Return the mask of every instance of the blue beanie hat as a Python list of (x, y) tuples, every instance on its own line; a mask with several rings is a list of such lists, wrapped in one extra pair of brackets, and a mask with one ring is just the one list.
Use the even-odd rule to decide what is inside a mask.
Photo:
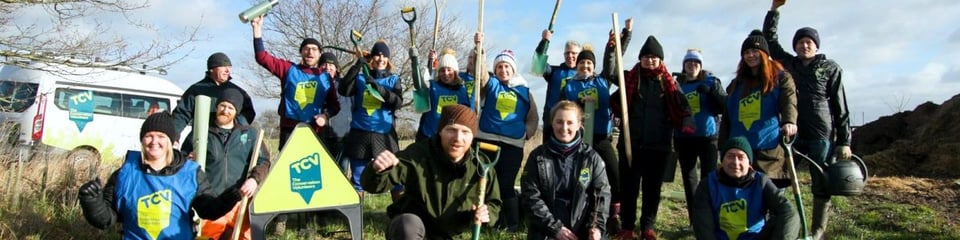
[(745, 152), (751, 164), (755, 161), (754, 158), (752, 148), (749, 142), (745, 137), (740, 136), (731, 138), (726, 141), (721, 149), (722, 150), (721, 154), (721, 160), (723, 155), (725, 155), (729, 150), (734, 148), (739, 149)]
[(696, 61), (702, 64), (703, 60), (700, 49), (695, 49), (691, 48), (693, 49), (688, 49), (686, 54), (684, 57), (683, 62), (691, 61)]

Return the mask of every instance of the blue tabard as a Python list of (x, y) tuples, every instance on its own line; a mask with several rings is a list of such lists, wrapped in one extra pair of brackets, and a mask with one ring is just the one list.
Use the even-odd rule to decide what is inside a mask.
[(282, 99), (286, 117), (299, 122), (309, 123), (314, 121), (314, 116), (320, 114), (324, 106), (326, 97), (332, 82), (329, 75), (325, 73), (317, 75), (309, 74), (300, 70), (300, 65), (294, 64), (287, 70), (286, 80), (283, 87), (283, 97)]
[[(594, 113), (593, 119), (594, 123), (594, 134), (605, 134), (609, 135), (612, 131), (610, 98), (610, 93), (607, 80), (598, 76), (586, 81), (569, 79), (565, 81), (565, 85), (562, 92), (562, 98), (573, 101), (584, 107), (582, 98), (586, 96), (591, 96), (598, 100), (595, 104), (598, 104)], [(543, 113), (550, 114), (550, 109)]]
[(441, 111), (444, 106), (459, 104), (470, 107), (472, 110), (472, 103), (468, 97), (466, 88), (462, 85), (456, 89), (451, 89), (443, 86), (439, 83), (435, 81), (430, 84), (429, 92), (431, 107), (430, 111), (425, 112), (421, 115), (420, 122), (420, 134), (428, 138), (434, 136), (438, 131), (438, 127)]
[(704, 80), (693, 82), (687, 82), (679, 84), (690, 106), (696, 125), (694, 134), (685, 134), (680, 131), (675, 132), (677, 137), (702, 137), (715, 136), (718, 132), (717, 120), (716, 117), (719, 113), (721, 109), (715, 109), (714, 99), (708, 95), (702, 94), (696, 90), (699, 86), (704, 85), (713, 91), (717, 91), (716, 86), (714, 82), (716, 78), (712, 75), (707, 75)]
[[(556, 103), (560, 101), (565, 81), (569, 78), (575, 75), (577, 69), (571, 68), (562, 68), (558, 66), (552, 66), (550, 79), (547, 80), (547, 87), (546, 100), (544, 104), (544, 111), (545, 115), (550, 112), (550, 111)], [(543, 123), (546, 124), (551, 124), (549, 123)]]
[(193, 239), (194, 235), (192, 231), (192, 217), (189, 213), (191, 203), (195, 196), (198, 187), (197, 176), (199, 165), (193, 161), (187, 161), (175, 175), (163, 176), (146, 174), (141, 168), (141, 153), (137, 151), (128, 151), (125, 160), (118, 173), (115, 194), (115, 205), (122, 228), (123, 239)]
[(530, 110), (529, 88), (526, 86), (518, 86), (510, 88), (504, 85), (495, 76), (490, 76), (487, 86), (487, 93), (481, 114), (479, 124), (480, 130), (484, 132), (508, 137), (516, 139), (520, 139), (524, 137), (526, 128), (525, 123), (527, 114)]
[(754, 151), (772, 149), (776, 147), (779, 141), (780, 124), (778, 116), (780, 112), (779, 102), (780, 90), (779, 86), (775, 86), (772, 91), (764, 96), (759, 86), (749, 90), (749, 95), (742, 97), (743, 89), (744, 84), (741, 84), (728, 95), (727, 104), (727, 112), (730, 123), (730, 137), (745, 136), (750, 143)]
[(469, 105), (473, 110), (475, 99), (475, 80), (474, 76), (471, 75), (466, 72), (459, 72), (458, 74), (459, 76), (464, 82), (463, 86), (465, 87), (467, 95), (469, 98), (470, 105)]
[(709, 174), (707, 183), (711, 199), (711, 207), (713, 210), (714, 219), (717, 223), (718, 229), (714, 229), (715, 236), (719, 239), (727, 240), (736, 239), (755, 239), (765, 224), (765, 213), (763, 210), (763, 187), (761, 179), (762, 173), (755, 171), (755, 181), (744, 188), (738, 188), (725, 185), (720, 183), (717, 176), (718, 172), (714, 171)]
[[(389, 109), (381, 102), (368, 93), (364, 87), (366, 75), (360, 74), (356, 80), (356, 94), (354, 94), (354, 103), (352, 113), (352, 117), (351, 128), (383, 134), (389, 133), (393, 127), (395, 109)], [(393, 74), (384, 78), (376, 79), (375, 82), (389, 91), (395, 90), (394, 88), (399, 79), (397, 75)]]

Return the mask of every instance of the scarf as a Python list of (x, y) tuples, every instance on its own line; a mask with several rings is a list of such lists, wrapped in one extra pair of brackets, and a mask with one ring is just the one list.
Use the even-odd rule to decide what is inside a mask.
[[(685, 111), (681, 106), (683, 96), (678, 89), (672, 76), (663, 63), (658, 69), (651, 70), (640, 67), (641, 64), (636, 64), (627, 74), (627, 79), (638, 79), (637, 87), (641, 86), (640, 85), (639, 81), (643, 79), (651, 79), (651, 78), (659, 80), (667, 110), (669, 123), (675, 128), (680, 129), (683, 125), (683, 119), (691, 115), (690, 111)], [(632, 97), (639, 94), (631, 94), (627, 96)], [(644, 96), (638, 96), (642, 98)]]

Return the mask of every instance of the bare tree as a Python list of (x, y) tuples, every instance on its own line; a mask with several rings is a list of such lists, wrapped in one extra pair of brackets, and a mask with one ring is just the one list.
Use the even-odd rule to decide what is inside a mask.
[(889, 98), (884, 98), (883, 102), (886, 104), (889, 109), (895, 113), (899, 113), (904, 111), (908, 107), (907, 105), (911, 98), (910, 94), (899, 91), (897, 91)]
[[(180, 35), (174, 36), (163, 34), (152, 24), (142, 22), (137, 16), (137, 11), (149, 7), (149, 0), (0, 0), (0, 58), (0, 63), (28, 67), (23, 61), (53, 63), (75, 67), (111, 68), (118, 67), (131, 67), (146, 71), (161, 70), (183, 59), (193, 50), (188, 44), (199, 40), (198, 35), (199, 25), (185, 29)], [(49, 25), (40, 20), (33, 23), (17, 22), (18, 17), (36, 12), (42, 9)], [(156, 34), (149, 42), (141, 43), (133, 40), (129, 36), (138, 34)], [(110, 29), (118, 24), (140, 30), (134, 33), (128, 31), (120, 32)], [(115, 23), (117, 18), (122, 18), (121, 23)], [(85, 24), (93, 25), (88, 28)]]
[[(291, 0), (282, 2), (267, 14), (264, 24), (264, 39), (267, 50), (273, 55), (294, 61), (299, 61), (299, 44), (305, 38), (316, 38), (324, 47), (332, 46), (353, 50), (353, 45), (350, 40), (351, 30), (358, 30), (364, 35), (360, 48), (366, 52), (378, 39), (384, 39), (391, 50), (391, 62), (395, 65), (394, 72), (401, 77), (405, 93), (405, 110), (412, 102), (411, 92), (413, 88), (411, 76), (409, 49), (410, 41), (408, 26), (401, 18), (399, 8), (385, 0)], [(472, 31), (462, 26), (457, 15), (444, 14), (440, 20), (437, 48), (450, 48), (456, 50), (461, 63), (465, 63), (468, 56), (468, 50), (473, 48)], [(421, 66), (427, 66), (426, 60), (432, 44), (433, 25), (435, 17), (433, 4), (426, 1), (420, 1), (412, 6), (417, 10), (417, 18), (414, 25)], [(265, 98), (279, 99), (281, 86), (277, 79), (259, 66), (250, 66), (257, 75), (250, 78), (245, 78), (252, 94)], [(324, 49), (336, 53), (340, 63), (339, 70), (344, 71), (351, 66), (354, 59), (353, 55), (340, 51)], [(402, 120), (412, 121), (416, 116), (407, 112), (396, 116)]]

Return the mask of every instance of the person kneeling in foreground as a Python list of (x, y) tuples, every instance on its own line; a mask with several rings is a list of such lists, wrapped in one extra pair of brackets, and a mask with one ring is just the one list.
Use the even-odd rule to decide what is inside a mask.
[(611, 197), (610, 187), (606, 173), (605, 164), (598, 153), (587, 143), (582, 143), (582, 125), (583, 113), (577, 103), (564, 100), (556, 104), (549, 118), (552, 122), (552, 132), (547, 142), (533, 150), (528, 157), (528, 163), (521, 178), (521, 198), (528, 210), (532, 213), (528, 230), (528, 239), (553, 239), (564, 240), (583, 239), (600, 240), (604, 235)]
[[(482, 154), (477, 154), (473, 148), (473, 139), (478, 127), (477, 115), (464, 105), (450, 105), (442, 108), (439, 124), (439, 132), (428, 141), (417, 141), (395, 155), (389, 151), (383, 151), (366, 167), (361, 176), (360, 182), (363, 190), (373, 193), (382, 193), (401, 183), (406, 187), (405, 194), (387, 208), (387, 213), (391, 220), (386, 232), (386, 239), (449, 239), (469, 229), (476, 220), (491, 226), (496, 222), (501, 203), (496, 175), (492, 169), (488, 174), (490, 182), (486, 186), (479, 186), (481, 163), (490, 161)], [(487, 194), (484, 203), (478, 203), (480, 188), (485, 188)]]
[(212, 191), (210, 185), (204, 178), (203, 171), (196, 162), (188, 160), (185, 155), (172, 148), (174, 139), (179, 139), (179, 133), (175, 130), (173, 116), (166, 112), (160, 112), (151, 115), (145, 120), (140, 131), (142, 154), (129, 154), (121, 167), (112, 174), (106, 185), (102, 187), (99, 179), (93, 180), (81, 186), (79, 192), (80, 203), (85, 219), (96, 228), (105, 229), (115, 223), (120, 222), (122, 226), (122, 239), (194, 239), (191, 208), (202, 218), (211, 220), (219, 218), (231, 210), (240, 197), (239, 186), (232, 186), (218, 196)]
[(794, 207), (765, 174), (754, 170), (751, 166), (753, 159), (753, 152), (746, 138), (742, 137), (735, 137), (728, 140), (722, 148), (723, 153), (719, 169), (701, 181), (694, 196), (692, 225), (697, 239), (796, 239), (799, 231), (799, 218)]

